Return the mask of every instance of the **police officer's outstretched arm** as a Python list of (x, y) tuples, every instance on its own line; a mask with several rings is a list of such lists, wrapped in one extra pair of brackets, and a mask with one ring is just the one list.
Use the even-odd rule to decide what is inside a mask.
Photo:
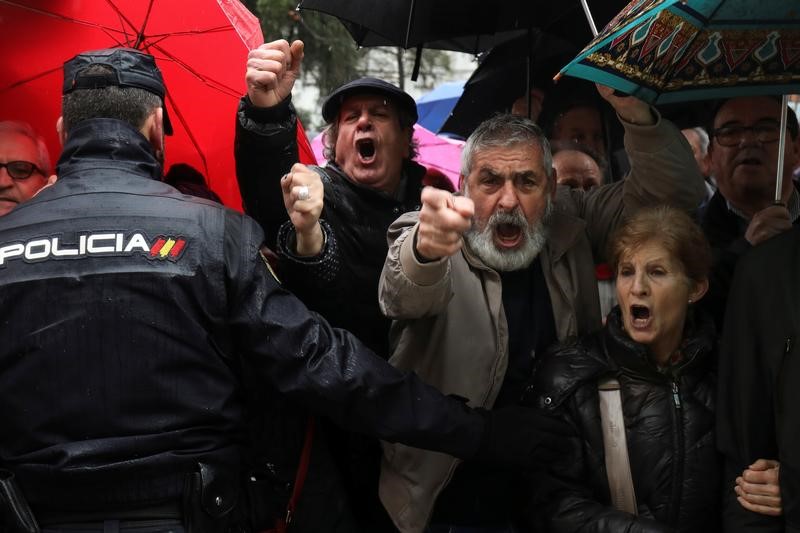
[(542, 433), (553, 429), (540, 425), (540, 417), (531, 409), (519, 408), (489, 412), (477, 411), (425, 384), (414, 374), (401, 372), (373, 353), (348, 332), (330, 327), (324, 319), (306, 309), (300, 301), (283, 289), (269, 271), (259, 255), (260, 232), (252, 220), (242, 219), (240, 231), (231, 230), (237, 237), (226, 242), (229, 270), (230, 325), (240, 342), (237, 350), (243, 354), (245, 371), (256, 372), (283, 393), (330, 417), (341, 426), (392, 441), (444, 452), (460, 457), (527, 465), (537, 460), (543, 440)]

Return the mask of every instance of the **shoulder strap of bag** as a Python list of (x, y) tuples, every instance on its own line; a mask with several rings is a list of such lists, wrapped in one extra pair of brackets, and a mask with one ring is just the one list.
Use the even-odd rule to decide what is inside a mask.
[(616, 509), (637, 515), (637, 507), (629, 460), (619, 381), (615, 377), (608, 376), (598, 379), (598, 385), (600, 412), (603, 434), (606, 468), (612, 503)]
[(274, 528), (261, 533), (285, 533), (292, 521), (295, 509), (300, 497), (309, 467), (311, 452), (313, 441), (315, 420), (313, 416), (309, 416), (307, 423), (303, 447), (300, 458), (292, 492), (287, 505), (285, 517), (277, 520)]

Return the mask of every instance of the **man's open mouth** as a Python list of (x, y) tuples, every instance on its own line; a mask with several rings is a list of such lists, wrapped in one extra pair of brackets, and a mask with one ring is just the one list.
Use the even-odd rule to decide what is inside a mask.
[(516, 247), (521, 242), (523, 234), (523, 228), (516, 224), (508, 223), (500, 223), (495, 226), (495, 235), (500, 244), (505, 247)]
[(376, 151), (375, 142), (371, 139), (363, 139), (356, 141), (356, 148), (362, 162), (369, 162), (373, 160), (375, 156)]

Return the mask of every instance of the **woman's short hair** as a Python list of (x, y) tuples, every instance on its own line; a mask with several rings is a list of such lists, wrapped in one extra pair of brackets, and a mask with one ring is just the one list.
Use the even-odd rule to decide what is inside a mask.
[(609, 257), (613, 272), (617, 272), (619, 263), (623, 257), (649, 243), (655, 242), (663, 246), (682, 266), (687, 277), (696, 282), (707, 280), (712, 261), (711, 249), (701, 229), (686, 212), (672, 207), (660, 206), (640, 210), (625, 222), (615, 233), (611, 241)]

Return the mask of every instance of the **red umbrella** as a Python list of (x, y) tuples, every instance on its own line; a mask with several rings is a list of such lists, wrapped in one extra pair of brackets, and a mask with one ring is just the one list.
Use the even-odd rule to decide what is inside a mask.
[(188, 163), (206, 175), (209, 184), (222, 198), (226, 205), (240, 209), (241, 201), (234, 173), (233, 148), (234, 123), (238, 100), (245, 90), (244, 73), (248, 51), (264, 42), (258, 19), (237, 0), (207, 0), (188, 3), (169, 0), (0, 0), (0, 72), (4, 73), (0, 86), (0, 120), (24, 120), (46, 137), (53, 159), (61, 152), (54, 128), (61, 109), (62, 63), (81, 51), (122, 46), (138, 48), (153, 55), (162, 71), (167, 89), (167, 108), (175, 133), (167, 142), (166, 166), (179, 162)]

